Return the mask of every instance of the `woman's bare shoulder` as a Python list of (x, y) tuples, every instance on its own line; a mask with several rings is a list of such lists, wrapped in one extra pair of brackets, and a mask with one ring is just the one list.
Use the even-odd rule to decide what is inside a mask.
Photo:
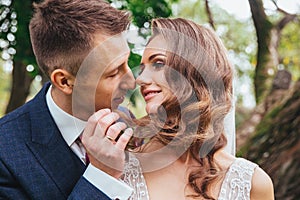
[(252, 180), (251, 196), (251, 200), (274, 200), (274, 192), (273, 183), (270, 177), (264, 170), (259, 167), (256, 167), (254, 172)]

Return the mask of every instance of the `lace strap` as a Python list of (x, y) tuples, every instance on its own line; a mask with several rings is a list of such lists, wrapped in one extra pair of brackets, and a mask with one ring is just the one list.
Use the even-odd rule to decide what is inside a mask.
[(149, 200), (149, 197), (147, 188), (145, 180), (143, 175), (142, 172), (139, 161), (132, 153), (129, 153), (129, 159), (125, 166), (123, 174), (123, 181), (133, 188), (134, 191), (132, 195), (129, 199), (132, 200)]
[(258, 165), (252, 162), (242, 158), (236, 158), (236, 159), (233, 163), (229, 168), (225, 176), (225, 178), (222, 184), (218, 200), (250, 200), (250, 194), (252, 177), (255, 169)]

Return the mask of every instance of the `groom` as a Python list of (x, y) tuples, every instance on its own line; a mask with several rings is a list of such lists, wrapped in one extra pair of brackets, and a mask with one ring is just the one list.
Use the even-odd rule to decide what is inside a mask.
[[(132, 134), (131, 130), (126, 128), (125, 124), (117, 121), (120, 116), (111, 110), (117, 108), (122, 101), (127, 90), (135, 88), (134, 78), (127, 64), (129, 53), (129, 49), (121, 33), (127, 29), (129, 23), (128, 14), (122, 11), (117, 10), (101, 0), (46, 0), (41, 3), (35, 5), (35, 12), (30, 23), (30, 35), (34, 52), (39, 66), (50, 79), (52, 83), (47, 83), (31, 101), (0, 119), (0, 199), (58, 199), (127, 199), (131, 195), (132, 189), (114, 177), (119, 177), (125, 158), (123, 151)], [(120, 131), (125, 131), (116, 142), (110, 142), (119, 136)], [(119, 171), (106, 166), (120, 167)]]

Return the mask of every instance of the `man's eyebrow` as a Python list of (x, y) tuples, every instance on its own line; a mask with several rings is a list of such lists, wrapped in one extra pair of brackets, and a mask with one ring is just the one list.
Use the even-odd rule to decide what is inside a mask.
[(116, 64), (118, 65), (113, 65), (113, 68), (112, 68), (108, 71), (105, 73), (111, 73), (117, 70), (119, 69), (117, 68), (120, 68), (123, 64), (128, 62), (128, 59), (130, 55), (130, 53), (127, 54), (123, 56), (125, 57), (126, 55), (126, 61), (121, 63)]

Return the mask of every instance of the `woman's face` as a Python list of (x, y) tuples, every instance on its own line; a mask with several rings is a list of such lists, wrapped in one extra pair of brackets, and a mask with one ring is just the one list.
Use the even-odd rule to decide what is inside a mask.
[(164, 71), (167, 66), (165, 66), (166, 60), (166, 49), (167, 45), (165, 40), (160, 36), (155, 36), (146, 47), (142, 57), (142, 60), (140, 66), (141, 71), (139, 75), (136, 80), (136, 82), (140, 87), (141, 93), (145, 100), (146, 104), (146, 111), (148, 114), (157, 112), (157, 109), (167, 97), (171, 94), (171, 90), (169, 89), (167, 81), (166, 82)]

